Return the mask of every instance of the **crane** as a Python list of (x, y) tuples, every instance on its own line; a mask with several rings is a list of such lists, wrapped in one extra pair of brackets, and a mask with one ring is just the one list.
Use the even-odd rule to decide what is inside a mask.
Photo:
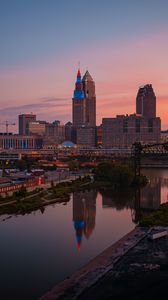
[(8, 134), (8, 127), (11, 126), (17, 125), (15, 123), (11, 123), (7, 121), (0, 123), (0, 125), (5, 125), (6, 127), (6, 134)]

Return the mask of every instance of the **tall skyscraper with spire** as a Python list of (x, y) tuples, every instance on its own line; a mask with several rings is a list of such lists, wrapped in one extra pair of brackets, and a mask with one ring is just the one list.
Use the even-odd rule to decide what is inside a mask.
[(72, 101), (73, 101), (72, 109), (73, 121), (73, 125), (75, 126), (79, 126), (83, 125), (88, 126), (96, 126), (96, 105), (95, 84), (93, 80), (93, 79), (88, 71), (87, 70), (81, 81), (81, 74), (79, 69), (78, 68), (76, 83)]
[(96, 119), (96, 103), (95, 86), (95, 82), (94, 82), (92, 77), (88, 71), (86, 71), (86, 72), (82, 79), (81, 80), (81, 76), (80, 69), (78, 69), (76, 82), (75, 84), (75, 88), (72, 100), (72, 116), (73, 128), (75, 128), (76, 132), (76, 143), (82, 145), (93, 147), (95, 144), (95, 139)]
[(78, 127), (76, 126), (80, 126), (84, 124), (85, 124), (85, 98), (83, 89), (83, 85), (81, 80), (81, 76), (80, 69), (78, 69), (76, 82), (75, 84), (75, 88), (72, 101), (73, 101), (72, 110), (72, 112), (73, 126)]

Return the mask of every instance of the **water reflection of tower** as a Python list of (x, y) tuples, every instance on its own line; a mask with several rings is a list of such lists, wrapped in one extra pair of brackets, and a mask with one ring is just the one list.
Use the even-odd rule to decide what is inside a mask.
[(155, 210), (159, 208), (161, 203), (161, 180), (158, 176), (158, 178), (151, 178), (149, 183), (148, 184), (148, 185), (141, 189), (136, 190), (135, 192), (134, 207), (133, 206), (134, 213), (132, 214), (132, 218), (135, 223), (138, 223), (144, 215), (148, 214), (148, 212)]
[(159, 177), (155, 177), (150, 179), (150, 183), (141, 190), (141, 198), (140, 200), (141, 208), (149, 210), (154, 210), (159, 208), (161, 203), (161, 180)]
[(76, 233), (77, 244), (78, 250), (80, 250), (83, 234), (88, 239), (90, 236), (95, 226), (96, 208), (96, 201), (97, 193), (94, 189), (90, 191), (78, 192), (74, 192), (73, 197), (73, 218), (74, 226)]

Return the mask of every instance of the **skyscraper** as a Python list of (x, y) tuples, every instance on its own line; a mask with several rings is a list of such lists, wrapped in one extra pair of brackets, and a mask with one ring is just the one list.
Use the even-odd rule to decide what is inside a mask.
[(80, 70), (78, 70), (74, 93), (72, 101), (73, 101), (72, 109), (73, 115), (73, 126), (79, 126), (83, 125), (88, 126), (96, 126), (96, 103), (95, 88), (95, 84), (89, 72), (87, 70), (81, 81), (81, 75)]
[(85, 121), (85, 125), (92, 126), (96, 127), (96, 101), (95, 88), (95, 84), (89, 72), (87, 70), (85, 74), (83, 77), (82, 81), (83, 85), (83, 89), (86, 101), (86, 106)]
[(28, 124), (29, 122), (33, 122), (36, 121), (36, 115), (32, 114), (22, 114), (18, 116), (19, 126), (19, 134), (22, 135), (27, 135), (28, 133)]
[(94, 147), (95, 145), (96, 121), (96, 107), (95, 84), (93, 80), (93, 79), (88, 71), (87, 70), (81, 81), (81, 75), (80, 70), (78, 70), (74, 93), (72, 101), (73, 129), (74, 134), (72, 135), (76, 138), (72, 141), (83, 147), (83, 146), (90, 147)]
[(143, 117), (150, 118), (155, 118), (156, 116), (156, 97), (151, 84), (147, 84), (145, 85), (140, 87), (136, 98), (136, 112), (137, 114), (141, 114)]

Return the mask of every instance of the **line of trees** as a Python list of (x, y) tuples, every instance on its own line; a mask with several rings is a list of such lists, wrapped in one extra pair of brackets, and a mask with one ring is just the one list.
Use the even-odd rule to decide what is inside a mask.
[(145, 176), (135, 177), (134, 174), (133, 169), (129, 164), (110, 161), (100, 163), (95, 169), (94, 172), (95, 176), (95, 180), (99, 181), (110, 182), (113, 186), (117, 187), (118, 186), (126, 186), (137, 185), (146, 184), (147, 180)]

